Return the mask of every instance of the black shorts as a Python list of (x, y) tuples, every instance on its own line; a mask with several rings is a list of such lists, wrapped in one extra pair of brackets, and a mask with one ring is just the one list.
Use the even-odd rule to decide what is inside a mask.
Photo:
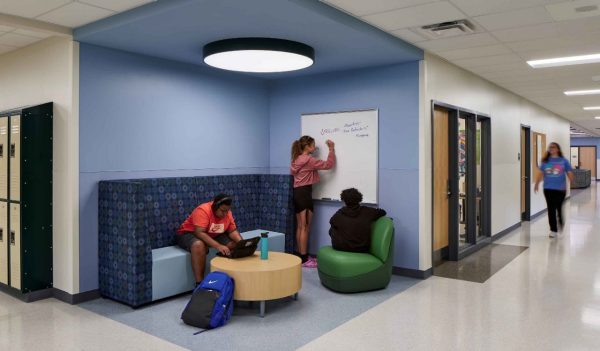
[(295, 213), (299, 213), (305, 210), (309, 210), (313, 213), (312, 185), (308, 185), (299, 187), (293, 189), (293, 196), (295, 211)]
[[(190, 232), (185, 233), (176, 235), (176, 244), (183, 249), (189, 252), (191, 251), (191, 247), (195, 241), (202, 241), (201, 239), (197, 238), (194, 234)], [(221, 234), (213, 238), (214, 240), (223, 245), (226, 245), (233, 241), (229, 237), (229, 235), (225, 233), (226, 234)], [(210, 246), (206, 245), (207, 253)]]

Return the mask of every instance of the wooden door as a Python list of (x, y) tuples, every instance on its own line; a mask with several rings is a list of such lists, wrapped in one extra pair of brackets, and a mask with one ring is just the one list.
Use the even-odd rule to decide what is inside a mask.
[(581, 169), (587, 169), (591, 170), (591, 178), (596, 179), (597, 168), (596, 167), (596, 147), (585, 147), (581, 146), (583, 147), (579, 147), (579, 165)]
[(437, 106), (434, 111), (434, 139), (433, 146), (434, 150), (433, 171), (434, 176), (433, 189), (433, 209), (434, 215), (433, 222), (433, 248), (435, 252), (447, 247), (449, 242), (449, 206), (448, 193), (449, 157), (448, 152), (449, 138), (449, 125), (448, 127), (449, 118), (448, 111)]

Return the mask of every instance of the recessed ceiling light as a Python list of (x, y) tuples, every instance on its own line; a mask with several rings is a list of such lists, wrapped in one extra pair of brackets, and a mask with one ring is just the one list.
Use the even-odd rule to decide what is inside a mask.
[(227, 39), (213, 42), (204, 46), (204, 62), (209, 65), (217, 68), (234, 71), (258, 73), (269, 73), (293, 71), (306, 68), (310, 66), (314, 63), (314, 49), (306, 44), (288, 40), (269, 38), (237, 38), (233, 39)]
[(541, 68), (561, 66), (594, 63), (600, 62), (600, 54), (590, 54), (592, 55), (587, 55), (564, 57), (555, 58), (536, 60), (531, 60), (526, 62), (532, 67), (535, 68)]
[(593, 118), (598, 119), (600, 120), (600, 116), (597, 116)]
[(600, 106), (590, 106), (588, 107), (583, 107), (584, 110), (600, 110)]
[(568, 96), (583, 95), (591, 95), (600, 94), (600, 89), (595, 89), (591, 90), (585, 90), (569, 91), (565, 91), (564, 94)]

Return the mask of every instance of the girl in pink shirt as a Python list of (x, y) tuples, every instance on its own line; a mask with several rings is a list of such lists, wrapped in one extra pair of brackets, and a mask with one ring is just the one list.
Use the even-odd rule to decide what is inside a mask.
[(301, 258), (304, 267), (315, 268), (317, 265), (316, 259), (308, 257), (308, 244), (309, 230), (311, 223), (313, 214), (312, 185), (319, 182), (320, 178), (317, 170), (327, 170), (332, 168), (335, 163), (335, 158), (334, 143), (330, 140), (325, 141), (330, 151), (326, 161), (318, 160), (310, 155), (316, 150), (314, 138), (307, 136), (302, 136), (301, 138), (293, 142), (291, 150), (291, 164), (290, 171), (294, 178), (293, 190), (295, 211), (297, 220), (297, 224), (296, 235), (298, 254)]

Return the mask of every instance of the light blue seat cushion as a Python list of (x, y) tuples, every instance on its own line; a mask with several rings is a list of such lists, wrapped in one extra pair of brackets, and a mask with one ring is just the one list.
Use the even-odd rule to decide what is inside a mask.
[[(176, 246), (169, 246), (152, 250), (152, 301), (191, 291), (195, 285), (195, 281), (191, 265), (191, 257), (188, 252)], [(269, 251), (285, 252), (285, 234), (274, 232), (269, 232)], [(257, 236), (266, 231), (260, 229), (241, 233), (241, 235), (245, 240)], [(210, 269), (210, 261), (216, 256), (216, 250), (211, 248), (207, 256), (205, 275)]]

